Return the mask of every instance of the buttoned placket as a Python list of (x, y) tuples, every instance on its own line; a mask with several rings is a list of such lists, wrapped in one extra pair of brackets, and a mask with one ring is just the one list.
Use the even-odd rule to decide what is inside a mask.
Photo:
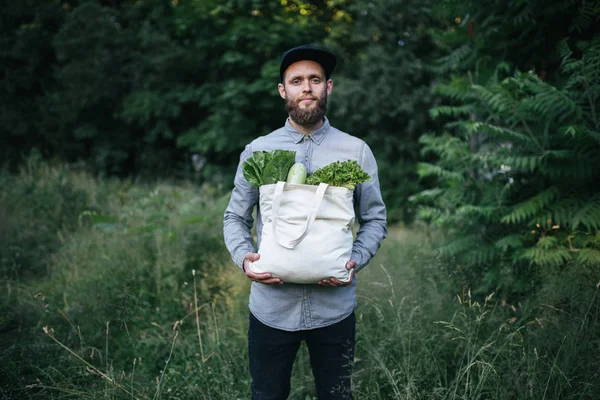
[[(311, 305), (311, 293), (310, 286), (306, 285), (303, 289), (302, 308), (302, 324), (305, 328), (303, 329), (312, 329), (313, 325)], [(312, 160), (313, 140), (311, 134), (305, 134), (303, 139), (304, 145), (304, 164), (308, 171), (312, 170), (311, 166)]]
[(311, 290), (309, 285), (304, 285), (302, 292), (303, 297), (302, 298), (302, 308), (301, 306), (302, 313), (302, 317), (303, 321), (301, 321), (301, 325), (306, 329), (311, 329), (313, 324), (312, 320), (311, 299), (310, 294)]
[(310, 166), (312, 149), (312, 140), (310, 135), (305, 135), (303, 139), (304, 145), (304, 155), (305, 153), (304, 162), (305, 166), (309, 172), (311, 170)]

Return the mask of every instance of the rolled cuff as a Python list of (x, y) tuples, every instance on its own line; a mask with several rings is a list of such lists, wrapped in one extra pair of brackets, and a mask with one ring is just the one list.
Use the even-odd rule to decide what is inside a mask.
[(351, 259), (355, 261), (356, 261), (357, 264), (355, 268), (355, 273), (357, 272), (364, 267), (364, 263), (362, 255), (356, 250), (353, 250), (352, 252)]
[(236, 252), (234, 256), (232, 258), (234, 262), (238, 267), (244, 271), (243, 264), (244, 259), (246, 254), (248, 253), (255, 252), (255, 250), (251, 248), (247, 248), (249, 249), (242, 249)]

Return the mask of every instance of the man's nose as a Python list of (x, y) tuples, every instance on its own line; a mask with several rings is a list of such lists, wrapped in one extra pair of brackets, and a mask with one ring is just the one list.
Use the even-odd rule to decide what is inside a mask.
[(303, 87), (303, 92), (307, 92), (308, 93), (312, 92), (312, 85), (310, 81), (311, 80), (308, 80), (304, 82)]

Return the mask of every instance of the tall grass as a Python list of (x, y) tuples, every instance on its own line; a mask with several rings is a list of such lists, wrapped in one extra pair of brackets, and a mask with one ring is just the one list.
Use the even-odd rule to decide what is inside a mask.
[[(213, 192), (211, 188), (160, 183), (147, 186), (126, 181), (96, 179), (63, 166), (55, 167), (32, 160), (19, 176), (1, 175), (0, 208), (10, 223), (2, 225), (2, 236), (11, 244), (0, 247), (3, 264), (3, 284), (8, 289), (0, 311), (0, 369), (2, 398), (176, 399), (247, 399), (250, 391), (246, 346), (248, 281), (231, 262), (221, 240), (221, 218), (228, 199)], [(468, 286), (457, 286), (453, 275), (458, 268), (438, 262), (434, 242), (425, 229), (393, 228), (376, 258), (358, 275), (357, 342), (353, 387), (356, 399), (533, 399), (592, 398), (600, 392), (598, 356), (600, 347), (598, 279), (597, 271), (581, 265), (554, 272), (536, 296), (511, 305), (491, 294), (479, 299), (472, 296)], [(291, 399), (304, 400), (315, 398), (308, 354), (303, 345), (293, 368)], [(35, 252), (35, 257), (14, 256), (19, 240)]]
[[(427, 235), (414, 232), (399, 231), (401, 241), (387, 248), (363, 274), (359, 310), (359, 342), (354, 383), (359, 398), (372, 399), (534, 399), (595, 398), (600, 388), (598, 358), (600, 353), (599, 276), (591, 273), (581, 274), (587, 267), (570, 266), (557, 276), (549, 277), (543, 289), (537, 294), (516, 304), (510, 304), (491, 293), (482, 298), (474, 298), (468, 287), (453, 287), (454, 266), (440, 265)], [(564, 296), (570, 294), (567, 302)]]

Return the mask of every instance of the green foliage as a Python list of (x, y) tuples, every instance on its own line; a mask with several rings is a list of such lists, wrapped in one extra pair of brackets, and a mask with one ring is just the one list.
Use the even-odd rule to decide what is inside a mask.
[[(124, 181), (100, 179), (64, 168), (51, 168), (38, 160), (34, 170), (45, 173), (22, 175), (12, 182), (13, 197), (20, 192), (19, 185), (47, 188), (34, 194), (45, 200), (69, 191), (52, 181), (50, 172), (58, 174), (85, 198), (83, 211), (62, 210), (78, 222), (68, 230), (60, 231), (61, 242), (47, 257), (48, 271), (25, 281), (12, 275), (2, 282), (8, 290), (0, 309), (0, 372), (3, 377), (0, 393), (6, 397), (75, 398), (179, 398), (224, 399), (248, 398), (251, 383), (247, 368), (248, 279), (232, 263), (222, 241), (222, 214), (228, 199), (216, 196), (211, 186), (154, 184), (146, 185)], [(352, 389), (357, 397), (381, 400), (407, 398), (471, 398), (518, 399), (587, 398), (600, 390), (597, 363), (599, 303), (596, 268), (589, 264), (577, 269), (549, 266), (539, 295), (511, 304), (490, 295), (480, 301), (460, 289), (448, 276), (454, 273), (454, 263), (447, 263), (434, 250), (431, 238), (436, 232), (390, 228), (389, 236), (368, 269), (361, 271), (358, 291), (356, 355)], [(315, 395), (308, 354), (303, 346), (293, 367), (291, 400), (303, 400)], [(31, 214), (18, 213), (15, 217), (23, 228), (48, 219), (59, 209), (54, 204)], [(461, 214), (494, 217), (487, 208), (464, 206)], [(516, 236), (502, 242), (509, 247), (519, 246), (521, 238)], [(588, 243), (600, 244), (600, 234), (586, 236)], [(579, 252), (589, 259), (596, 250), (589, 246)], [(443, 193), (433, 189), (422, 196), (435, 199)], [(24, 202), (27, 193), (15, 201)]]
[[(558, 68), (561, 63), (561, 57), (556, 51), (556, 44), (568, 36), (572, 42), (589, 39), (594, 33), (594, 27), (587, 19), (580, 17), (598, 11), (597, 6), (592, 6), (587, 2), (574, 2), (570, 0), (560, 0), (549, 3), (543, 0), (506, 2), (486, 1), (475, 2), (462, 0), (451, 0), (435, 3), (430, 12), (438, 24), (432, 25), (429, 32), (437, 46), (443, 51), (443, 55), (432, 66), (440, 78), (440, 82), (446, 83), (449, 75), (457, 75), (458, 80), (469, 72), (476, 83), (485, 84), (498, 73), (498, 68), (505, 73), (512, 69), (524, 71), (534, 70), (546, 78), (554, 79)], [(464, 95), (464, 91), (452, 90), (456, 96)]]
[(244, 177), (251, 186), (258, 187), (267, 184), (274, 184), (280, 181), (286, 181), (290, 169), (295, 162), (295, 152), (286, 150), (275, 150), (271, 152), (259, 151), (253, 152), (252, 156), (245, 160), (242, 168)]
[(354, 382), (356, 391), (361, 397), (379, 399), (431, 398), (436, 399), (532, 399), (565, 398), (591, 395), (597, 387), (595, 383), (599, 373), (595, 368), (595, 352), (600, 342), (597, 332), (598, 322), (596, 315), (600, 307), (598, 287), (589, 284), (597, 277), (591, 269), (550, 269), (539, 294), (513, 304), (499, 298), (493, 293), (478, 297), (468, 291), (449, 296), (456, 289), (448, 278), (454, 265), (434, 256), (432, 244), (421, 232), (406, 232), (391, 230), (389, 238), (395, 242), (378, 255), (379, 268), (371, 266), (364, 271), (359, 288), (358, 337)]
[(53, 1), (41, 3), (35, 0), (20, 1), (3, 4), (3, 11), (0, 17), (0, 74), (2, 81), (0, 88), (0, 157), (4, 160), (12, 160), (20, 164), (23, 156), (29, 153), (32, 148), (37, 148), (44, 152), (47, 148), (44, 138), (49, 134), (47, 125), (49, 114), (44, 99), (48, 92), (56, 91), (56, 84), (53, 78), (53, 67), (57, 59), (52, 49), (52, 38), (58, 31), (64, 19), (64, 12), (59, 2)]
[(0, 173), (0, 256), (0, 276), (4, 279), (24, 280), (46, 275), (49, 267), (49, 260), (55, 252), (61, 248), (65, 233), (77, 226), (77, 216), (87, 205), (87, 199), (84, 191), (77, 187), (77, 176), (65, 166), (51, 166), (41, 160), (41, 155), (34, 151), (26, 160), (18, 175), (10, 175), (4, 171)]
[(340, 64), (333, 77), (334, 85), (329, 116), (333, 125), (347, 132), (362, 138), (369, 144), (377, 159), (383, 199), (388, 209), (388, 218), (390, 222), (400, 221), (410, 223), (414, 218), (416, 210), (408, 200), (409, 196), (423, 188), (417, 177), (417, 162), (420, 158), (418, 138), (423, 132), (436, 127), (436, 122), (430, 119), (427, 112), (437, 101), (430, 88), (435, 76), (427, 67), (428, 61), (440, 55), (429, 34), (430, 26), (436, 23), (431, 17), (430, 9), (435, 1), (404, 1), (386, 0), (377, 2), (362, 0), (353, 2), (347, 9), (354, 21), (348, 28), (352, 31), (343, 37), (330, 37), (329, 42), (339, 56)]
[(352, 160), (348, 160), (346, 161), (336, 161), (314, 171), (307, 179), (306, 183), (310, 185), (317, 185), (321, 183), (327, 183), (328, 185), (345, 187), (351, 190), (353, 190), (355, 186), (371, 180), (370, 176), (360, 167), (356, 161)]
[(543, 190), (532, 197), (522, 202), (513, 205), (512, 210), (506, 215), (502, 217), (501, 222), (508, 224), (514, 224), (529, 220), (552, 202), (558, 194), (558, 191), (556, 187), (551, 187), (551, 188)]
[[(230, 277), (220, 267), (231, 261), (222, 241), (222, 215), (228, 199), (216, 196), (211, 187), (173, 186), (162, 184), (146, 186), (123, 181), (103, 181), (63, 168), (52, 168), (36, 159), (29, 161), (30, 169), (10, 182), (11, 192), (1, 197), (12, 199), (21, 206), (11, 207), (7, 227), (13, 230), (2, 233), (12, 251), (18, 240), (40, 259), (35, 261), (44, 269), (22, 264), (29, 260), (13, 259), (28, 273), (13, 273), (3, 276), (8, 292), (0, 308), (4, 320), (0, 329), (2, 347), (9, 350), (1, 355), (2, 375), (10, 381), (9, 390), (31, 384), (29, 394), (53, 399), (67, 384), (78, 397), (104, 395), (106, 386), (94, 381), (98, 375), (90, 375), (86, 371), (100, 370), (116, 382), (124, 384), (118, 374), (135, 369), (127, 383), (142, 398), (152, 397), (156, 388), (145, 383), (154, 381), (168, 356), (173, 337), (173, 324), (186, 345), (176, 347), (174, 356), (180, 359), (182, 371), (207, 369), (201, 359), (214, 354), (220, 340), (232, 340), (223, 327), (235, 326), (218, 312), (237, 308), (236, 297), (241, 287), (233, 288)], [(214, 373), (223, 373), (209, 393), (240, 393), (243, 388), (227, 388), (223, 378), (244, 375), (242, 352), (235, 355), (220, 351), (215, 360), (225, 357), (226, 361), (214, 366)], [(221, 336), (204, 336), (205, 355), (195, 357), (199, 353), (196, 326), (193, 322), (196, 307), (200, 318), (198, 328), (221, 327)], [(47, 336), (55, 338), (81, 358), (75, 359)], [(69, 202), (74, 192), (82, 206), (75, 210)], [(166, 377), (172, 389), (181, 384), (177, 377)], [(212, 373), (203, 375), (196, 383), (210, 383)], [(68, 384), (64, 373), (71, 374), (72, 382)], [(9, 178), (5, 173), (2, 178), (6, 183)], [(47, 335), (41, 330), (48, 325)], [(116, 385), (110, 389), (120, 392)], [(46, 338), (36, 345), (40, 337)]]
[(226, 175), (222, 179), (231, 183), (238, 158), (244, 145), (253, 139), (281, 126), (286, 118), (285, 109), (275, 90), (278, 79), (279, 56), (283, 51), (300, 43), (318, 41), (326, 35), (324, 25), (331, 15), (321, 2), (298, 3), (292, 2), (286, 5), (280, 2), (230, 1), (212, 5), (200, 3), (178, 7), (177, 22), (186, 29), (179, 32), (190, 44), (197, 58), (195, 76), (192, 86), (196, 88), (197, 99), (194, 104), (198, 108), (188, 120), (193, 122), (178, 132), (176, 141), (178, 146), (203, 157), (208, 162), (201, 173), (207, 179), (213, 179), (215, 169)]
[[(531, 285), (540, 281), (546, 268), (565, 266), (571, 268), (600, 267), (597, 242), (588, 239), (596, 236), (600, 226), (600, 194), (595, 183), (600, 181), (600, 143), (591, 132), (597, 132), (600, 126), (597, 114), (600, 89), (600, 36), (578, 45), (582, 53), (576, 60), (564, 41), (559, 48), (563, 59), (560, 85), (544, 81), (533, 72), (517, 73), (502, 80), (492, 79), (485, 85), (472, 84), (469, 96), (461, 97), (466, 105), (438, 107), (431, 114), (441, 118), (458, 118), (445, 124), (453, 133), (442, 136), (424, 135), (421, 140), (424, 152), (437, 155), (437, 163), (420, 163), (419, 172), (422, 177), (435, 177), (440, 184), (436, 189), (414, 197), (421, 205), (420, 217), (443, 229), (449, 241), (440, 248), (442, 256), (457, 261), (466, 284), (482, 293), (501, 290), (503, 294), (521, 294), (534, 292)], [(473, 110), (470, 117), (461, 119), (465, 109)], [(464, 93), (464, 87), (460, 84), (456, 86), (456, 93)], [(504, 275), (507, 266), (511, 279)]]
[[(2, 148), (7, 159), (17, 165), (19, 152), (28, 153), (33, 146), (40, 148), (44, 156), (67, 161), (85, 160), (96, 172), (147, 177), (157, 176), (195, 176), (202, 180), (231, 181), (239, 154), (245, 143), (282, 125), (286, 110), (276, 92), (279, 54), (295, 45), (322, 41), (328, 34), (325, 28), (345, 7), (345, 2), (314, 1), (310, 2), (223, 1), (188, 1), (99, 2), (87, 0), (73, 3), (48, 2), (42, 6), (30, 1), (12, 3), (2, 15), (2, 75), (7, 78), (2, 88), (0, 115)], [(194, 153), (202, 162), (191, 165), (190, 158)]]
[[(97, 2), (26, 1), (6, 3), (0, 18), (0, 153), (11, 167), (33, 148), (40, 149), (17, 174), (0, 173), (0, 269), (7, 294), (0, 307), (0, 397), (81, 398), (246, 398), (251, 387), (246, 365), (247, 279), (235, 269), (220, 269), (231, 262), (222, 242), (222, 214), (227, 198), (215, 196), (231, 179), (243, 144), (282, 125), (286, 111), (275, 90), (280, 52), (301, 43), (322, 43), (340, 56), (328, 114), (334, 126), (365, 139), (374, 151), (390, 222), (409, 221), (417, 214), (434, 228), (423, 233), (393, 230), (369, 268), (361, 272), (357, 313), (358, 335), (354, 390), (359, 398), (487, 398), (510, 399), (593, 398), (598, 391), (600, 243), (599, 145), (599, 41), (596, 35), (599, 5), (589, 1), (450, 1), (244, 0)], [(86, 162), (95, 172), (151, 178), (161, 174), (191, 177), (216, 184), (197, 187), (106, 180), (41, 162), (41, 158)], [(292, 400), (313, 397), (309, 359), (304, 348), (294, 368)]]

